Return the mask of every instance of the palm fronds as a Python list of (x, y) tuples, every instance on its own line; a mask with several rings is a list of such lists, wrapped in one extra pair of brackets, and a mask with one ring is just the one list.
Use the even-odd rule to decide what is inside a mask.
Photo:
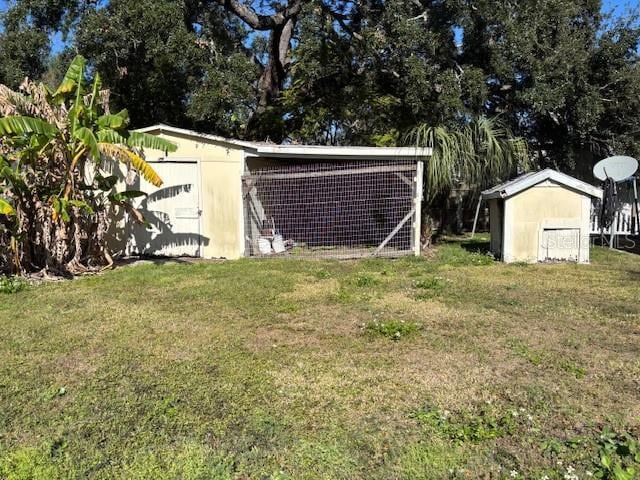
[(420, 125), (411, 130), (406, 138), (406, 143), (420, 147), (431, 147), (434, 153), (425, 163), (425, 199), (429, 201), (439, 194), (459, 184), (466, 184), (473, 187), (482, 187), (490, 183), (504, 179), (517, 170), (525, 170), (529, 168), (528, 150), (525, 140), (515, 136), (498, 119), (483, 117), (454, 130), (440, 126)]

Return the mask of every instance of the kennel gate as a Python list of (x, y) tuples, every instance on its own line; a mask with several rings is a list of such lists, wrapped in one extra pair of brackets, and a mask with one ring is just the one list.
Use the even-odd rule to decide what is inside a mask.
[(414, 160), (397, 160), (393, 161), (350, 161), (311, 163), (296, 163), (291, 161), (259, 162), (254, 166), (249, 165), (242, 179), (245, 228), (245, 255), (252, 256), (288, 255), (292, 256), (329, 258), (354, 258), (370, 256), (394, 257), (419, 253), (420, 237), (420, 208), (422, 189), (422, 162)]

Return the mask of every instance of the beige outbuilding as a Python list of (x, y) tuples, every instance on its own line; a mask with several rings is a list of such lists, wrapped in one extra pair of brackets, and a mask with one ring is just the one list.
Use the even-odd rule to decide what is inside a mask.
[(241, 257), (277, 254), (309, 254), (350, 257), (368, 255), (401, 255), (418, 253), (420, 241), (420, 208), (422, 188), (422, 160), (431, 153), (430, 149), (280, 145), (235, 140), (164, 125), (157, 125), (139, 130), (177, 143), (177, 150), (172, 153), (151, 150), (145, 151), (146, 159), (165, 182), (159, 189), (141, 179), (126, 188), (148, 193), (137, 205), (149, 223), (146, 227), (125, 219), (126, 230), (115, 249), (127, 254), (139, 254), (236, 259)]
[(601, 189), (550, 168), (541, 171), (528, 173), (483, 192), (482, 199), (488, 201), (489, 205), (491, 240), (491, 252), (498, 258), (505, 262), (525, 262), (529, 263), (562, 260), (589, 263), (590, 233), (590, 222), (593, 199), (602, 198)]

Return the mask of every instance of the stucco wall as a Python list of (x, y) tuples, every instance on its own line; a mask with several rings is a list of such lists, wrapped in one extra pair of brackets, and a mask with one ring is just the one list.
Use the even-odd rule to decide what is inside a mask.
[(580, 242), (576, 242), (572, 256), (582, 262), (589, 262), (589, 227), (590, 197), (550, 181), (546, 181), (505, 200), (505, 209), (503, 259), (507, 262), (535, 262), (539, 260), (542, 232), (545, 228), (572, 229), (580, 229)]
[[(201, 140), (175, 134), (160, 133), (159, 136), (178, 144), (178, 150), (169, 154), (168, 159), (198, 159), (200, 167), (200, 207), (202, 212), (201, 225), (201, 234), (205, 239), (202, 250), (204, 258), (219, 258), (236, 259), (242, 257), (244, 248), (243, 231), (243, 210), (241, 188), (241, 177), (244, 166), (244, 153), (242, 149), (219, 143)], [(149, 161), (165, 157), (165, 152), (148, 150), (144, 153)]]

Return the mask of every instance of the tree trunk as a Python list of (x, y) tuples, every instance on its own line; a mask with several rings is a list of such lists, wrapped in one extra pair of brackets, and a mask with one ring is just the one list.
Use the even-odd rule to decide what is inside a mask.
[(276, 128), (278, 123), (276, 119), (270, 118), (269, 111), (279, 96), (283, 88), (286, 78), (290, 61), (288, 57), (291, 42), (296, 22), (295, 18), (290, 18), (284, 24), (276, 26), (270, 33), (267, 63), (264, 67), (257, 86), (258, 96), (256, 109), (249, 120), (247, 128), (247, 136), (262, 140), (267, 138), (278, 143), (282, 140), (282, 131)]
[(309, 0), (290, 0), (273, 15), (263, 15), (258, 13), (249, 5), (238, 0), (215, 0), (229, 12), (235, 15), (257, 31), (269, 31), (268, 59), (258, 82), (257, 89), (256, 109), (249, 120), (247, 128), (247, 137), (264, 140), (268, 137), (275, 141), (282, 141), (283, 130), (279, 127), (282, 123), (282, 116), (276, 111), (270, 113), (284, 85), (290, 61), (288, 56), (296, 23), (303, 6)]

